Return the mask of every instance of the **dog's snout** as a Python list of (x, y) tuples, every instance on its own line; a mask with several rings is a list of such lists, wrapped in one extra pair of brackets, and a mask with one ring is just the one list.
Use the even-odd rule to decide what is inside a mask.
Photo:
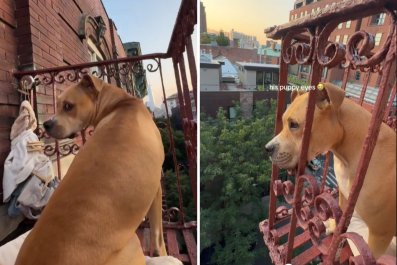
[(43, 123), (43, 125), (46, 131), (50, 130), (53, 126), (54, 125), (54, 121), (55, 120), (51, 119), (46, 121)]
[(265, 150), (270, 157), (274, 152), (275, 148), (275, 145), (271, 144), (270, 145), (266, 145), (265, 148)]

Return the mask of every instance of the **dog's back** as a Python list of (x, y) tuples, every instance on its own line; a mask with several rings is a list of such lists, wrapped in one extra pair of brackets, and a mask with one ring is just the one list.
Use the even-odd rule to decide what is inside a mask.
[[(16, 265), (91, 264), (106, 264), (108, 258), (115, 253), (122, 250), (135, 236), (135, 232), (148, 210), (160, 185), (161, 168), (164, 158), (163, 148), (159, 132), (150, 115), (142, 101), (128, 96), (117, 88), (108, 85), (101, 90), (101, 97), (119, 97), (118, 105), (110, 106), (100, 106), (108, 109), (106, 114), (101, 118), (93, 135), (81, 150), (72, 163), (66, 175), (21, 249)], [(134, 241), (135, 247), (139, 242)]]

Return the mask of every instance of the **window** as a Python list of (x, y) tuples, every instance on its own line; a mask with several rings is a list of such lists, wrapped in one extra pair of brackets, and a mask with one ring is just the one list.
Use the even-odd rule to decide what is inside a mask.
[(372, 16), (370, 24), (373, 25), (383, 25), (385, 21), (386, 13), (382, 13), (377, 15)]
[(351, 20), (350, 20), (346, 22), (346, 27), (348, 30), (351, 26)]
[(342, 29), (343, 25), (343, 23), (341, 23), (338, 25), (338, 29)]
[(306, 5), (308, 5), (312, 3), (313, 3), (314, 0), (306, 0)]
[(237, 111), (235, 107), (229, 107), (229, 119), (235, 119), (237, 116)]
[(356, 71), (355, 76), (355, 80), (359, 81), (361, 76), (361, 72), (360, 71)]
[(297, 14), (296, 15), (295, 13), (294, 18), (297, 19)]
[(337, 35), (335, 40), (337, 43), (340, 42), (340, 35)]
[(309, 65), (301, 65), (301, 72), (306, 73), (310, 73), (311, 66)]
[(303, 17), (303, 10), (300, 14), (300, 18)]
[(294, 18), (294, 16), (292, 14), (290, 20), (291, 22)]
[(256, 71), (256, 80), (257, 90), (260, 91), (264, 91), (264, 81), (263, 72), (258, 71), (257, 73)]
[[(103, 61), (103, 57), (99, 50), (93, 41), (89, 38), (88, 38), (87, 42), (89, 55), (90, 57), (90, 62), (94, 62)], [(97, 75), (100, 75), (98, 67), (91, 67), (91, 71), (97, 73)]]
[(344, 35), (343, 38), (342, 44), (343, 43), (345, 46), (347, 43), (348, 39), (348, 35)]
[(305, 11), (305, 17), (309, 14), (307, 13), (309, 12)]
[(375, 38), (375, 46), (379, 46), (380, 42), (381, 42), (382, 34), (383, 33), (376, 33)]

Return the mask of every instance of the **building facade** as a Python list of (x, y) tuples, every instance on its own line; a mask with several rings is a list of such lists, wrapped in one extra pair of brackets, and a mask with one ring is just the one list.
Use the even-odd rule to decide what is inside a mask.
[[(98, 0), (55, 1), (45, 0), (1, 0), (0, 5), (0, 134), (0, 176), (3, 176), (3, 163), (10, 150), (10, 130), (13, 122), (18, 114), (20, 99), (13, 76), (13, 71), (24, 70), (41, 69), (117, 58), (126, 56), (121, 40), (117, 34), (117, 30), (113, 22), (108, 16), (102, 2)], [(37, 86), (37, 114), (40, 124), (53, 115), (53, 91), (51, 87), (45, 86)], [(57, 90), (62, 91), (64, 86), (57, 84)]]
[(208, 31), (207, 30), (206, 15), (205, 8), (202, 2), (200, 2), (200, 33), (204, 33)]
[(229, 38), (231, 42), (231, 46), (240, 48), (245, 49), (256, 49), (259, 47), (259, 43), (257, 40), (256, 36), (252, 36), (242, 33), (235, 31), (232, 29), (229, 35)]
[[(385, 43), (390, 26), (392, 22), (392, 18), (384, 13), (378, 15), (366, 17), (362, 19), (354, 20), (350, 20), (340, 23), (330, 36), (328, 41), (340, 43), (346, 45), (353, 34), (358, 31), (364, 30), (374, 36), (375, 47), (372, 52), (376, 52)], [(323, 10), (332, 9), (335, 4), (342, 0), (295, 0), (294, 7), (290, 12), (290, 21), (296, 20), (320, 12)], [(359, 71), (351, 70), (350, 69), (348, 78), (347, 93), (352, 93), (352, 95), (361, 88), (367, 76)], [(342, 82), (344, 72), (344, 68), (340, 67), (331, 69), (325, 73), (325, 80), (337, 84), (341, 84)], [(309, 76), (310, 70), (310, 66), (303, 65), (292, 66), (294, 74), (299, 78), (305, 79)], [(369, 77), (368, 87), (375, 89), (379, 86), (380, 76), (376, 73), (371, 73)]]

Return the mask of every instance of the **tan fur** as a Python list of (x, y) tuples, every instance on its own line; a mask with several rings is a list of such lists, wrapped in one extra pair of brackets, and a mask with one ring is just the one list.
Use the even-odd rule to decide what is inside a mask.
[[(312, 160), (316, 155), (331, 150), (334, 155), (334, 167), (340, 192), (339, 197), (340, 207), (344, 209), (356, 172), (362, 149), (372, 115), (359, 105), (344, 97), (344, 91), (331, 84), (325, 84), (325, 91), (318, 93), (307, 160)], [(355, 209), (369, 228), (369, 235), (368, 244), (376, 259), (383, 254), (396, 232), (396, 134), (390, 127), (382, 123), (374, 152), (370, 161), (369, 166)], [(283, 115), (283, 130), (266, 145), (267, 149), (272, 146), (275, 148), (272, 157), (273, 162), (282, 168), (291, 169), (296, 167), (299, 155), (308, 98), (308, 94), (296, 95), (291, 105)], [(290, 120), (296, 121), (299, 125), (299, 129), (289, 129)], [(328, 227), (331, 231), (335, 228), (335, 224), (331, 222)]]
[[(151, 238), (156, 254), (166, 255), (162, 232), (161, 209), (161, 194), (160, 179), (164, 153), (160, 134), (151, 116), (141, 100), (128, 95), (119, 88), (103, 82), (95, 77), (85, 76), (81, 82), (67, 89), (58, 99), (58, 110), (48, 134), (61, 139), (90, 125), (96, 126), (94, 134), (82, 148), (74, 160), (64, 178), (45, 209), (41, 217), (24, 243), (17, 259), (16, 265), (67, 265), (91, 264), (96, 265), (118, 265), (145, 264), (143, 253), (135, 232), (149, 210), (152, 233), (156, 238)], [(75, 105), (69, 112), (63, 109), (65, 101)]]

